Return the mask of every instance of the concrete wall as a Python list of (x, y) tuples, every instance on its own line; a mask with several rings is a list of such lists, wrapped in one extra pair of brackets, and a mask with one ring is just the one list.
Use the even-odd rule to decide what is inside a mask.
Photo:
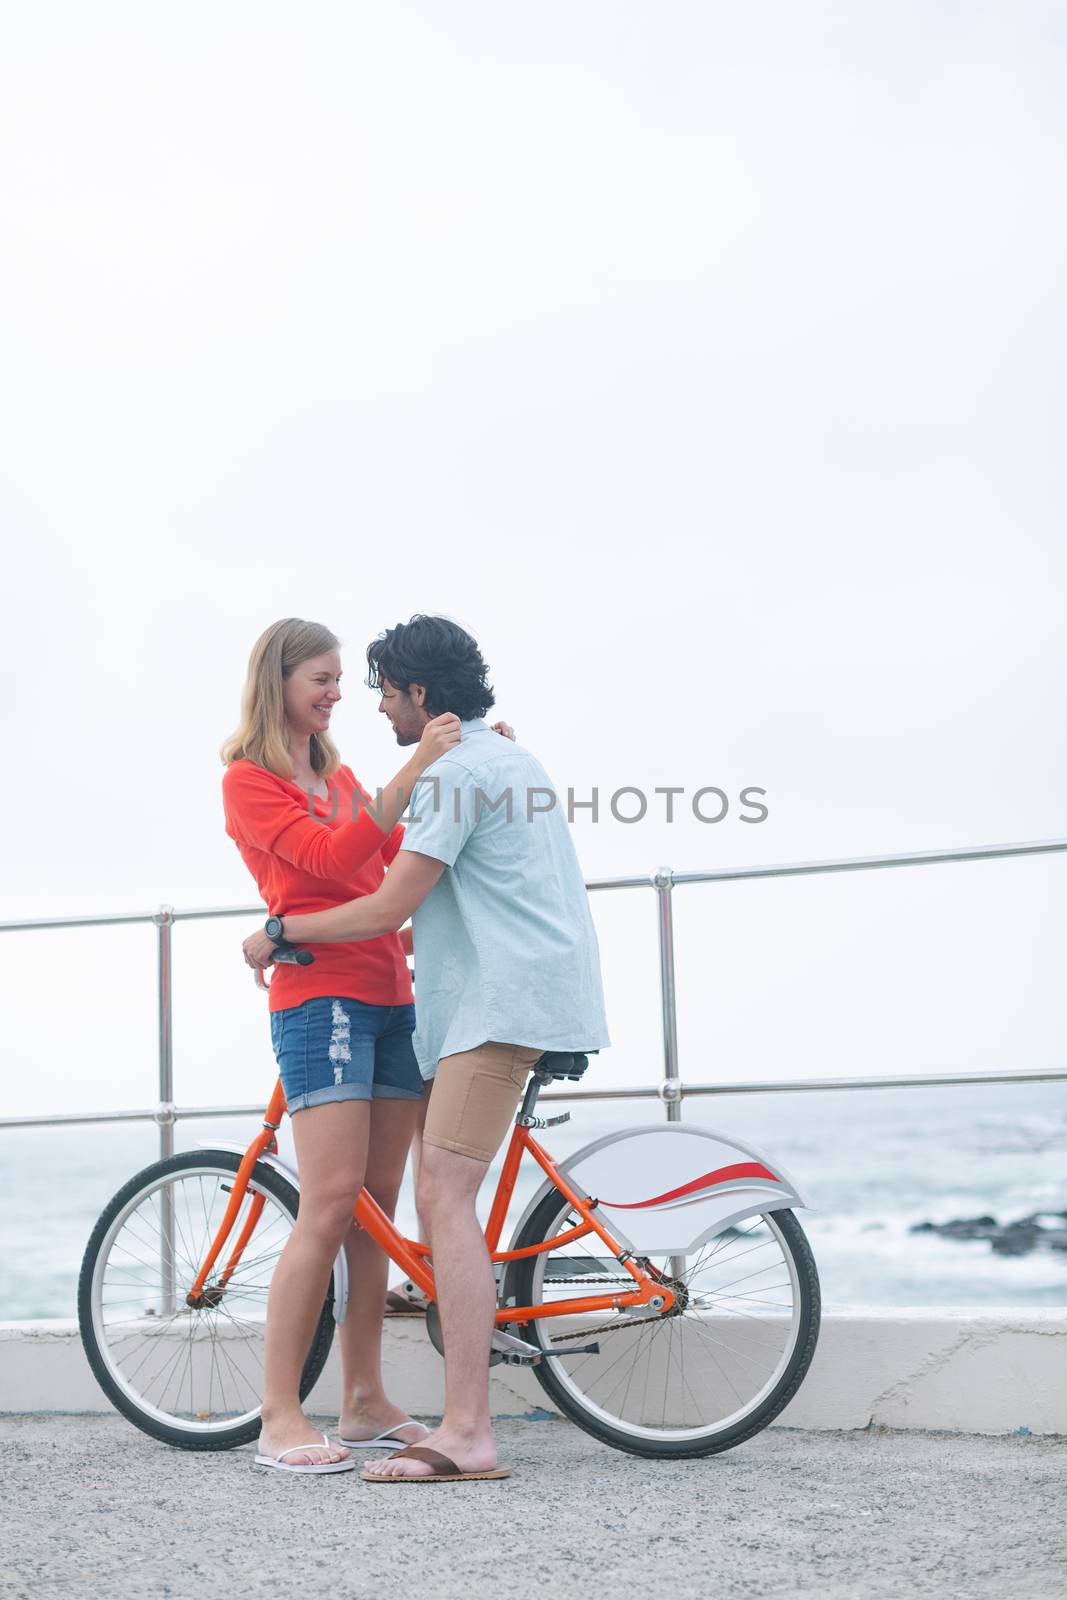
[[(848, 1307), (825, 1313), (816, 1356), (801, 1391), (778, 1419), (779, 1424), (808, 1429), (842, 1430), (882, 1425), (894, 1428), (989, 1433), (1067, 1434), (1067, 1309), (894, 1309)], [(110, 1408), (88, 1369), (74, 1323), (50, 1322), (0, 1324), (0, 1412), (106, 1411)], [(428, 1341), (421, 1319), (388, 1319), (383, 1359), (390, 1396), (416, 1415), (439, 1415), (443, 1397), (443, 1365)], [(553, 1408), (531, 1372), (498, 1365), (491, 1373), (491, 1401), (495, 1416), (516, 1415)], [(338, 1409), (339, 1379), (336, 1344), (310, 1403), (312, 1410), (328, 1415)]]

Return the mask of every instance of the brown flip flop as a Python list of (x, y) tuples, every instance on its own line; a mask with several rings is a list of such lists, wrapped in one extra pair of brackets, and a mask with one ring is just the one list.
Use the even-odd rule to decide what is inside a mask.
[(430, 1475), (385, 1475), (362, 1471), (360, 1476), (363, 1481), (392, 1484), (421, 1484), (439, 1482), (458, 1482), (502, 1479), (511, 1476), (510, 1467), (500, 1467), (478, 1471), (463, 1471), (448, 1457), (432, 1449), (423, 1446), (413, 1445), (395, 1453), (390, 1460), (409, 1458), (424, 1461), (434, 1469)]

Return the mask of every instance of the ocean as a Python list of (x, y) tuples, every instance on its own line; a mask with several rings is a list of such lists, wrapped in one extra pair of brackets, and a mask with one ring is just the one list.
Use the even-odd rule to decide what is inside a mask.
[[(960, 1241), (908, 1230), (915, 1224), (991, 1215), (1002, 1225), (1033, 1214), (1067, 1212), (1067, 1083), (1022, 1084), (726, 1096), (686, 1101), (684, 1118), (742, 1138), (785, 1166), (813, 1208), (798, 1213), (816, 1254), (826, 1306), (1059, 1306), (1067, 1302), (1067, 1252), (1039, 1248), (1019, 1257), (996, 1254), (987, 1240)], [(80, 1260), (95, 1219), (111, 1195), (134, 1173), (157, 1158), (157, 1132), (150, 1124), (0, 1131), (0, 1321), (74, 1317)], [(568, 1124), (541, 1135), (547, 1149), (563, 1155), (610, 1130), (662, 1120), (662, 1109), (651, 1100), (616, 1104), (578, 1103)], [(179, 1122), (175, 1135), (178, 1150), (219, 1141), (248, 1143), (257, 1124), (249, 1120)], [(405, 1231), (415, 1231), (410, 1189), (406, 1184), (399, 1218)], [(540, 1175), (531, 1169), (517, 1198), (530, 1194)]]

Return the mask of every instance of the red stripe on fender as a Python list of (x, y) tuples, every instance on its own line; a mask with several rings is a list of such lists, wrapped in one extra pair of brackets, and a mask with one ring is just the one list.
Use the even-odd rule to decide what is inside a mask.
[(744, 1178), (763, 1178), (776, 1183), (780, 1181), (768, 1168), (757, 1162), (743, 1162), (716, 1169), (678, 1188), (641, 1202), (627, 1203), (617, 1203), (601, 1199), (601, 1204), (617, 1209), (644, 1209), (675, 1200), (728, 1181)]

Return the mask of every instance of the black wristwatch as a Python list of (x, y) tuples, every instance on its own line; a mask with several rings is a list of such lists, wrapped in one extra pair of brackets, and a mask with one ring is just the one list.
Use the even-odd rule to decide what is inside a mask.
[(267, 936), (275, 946), (281, 945), (285, 940), (283, 922), (281, 918), (275, 915), (270, 915), (267, 920), (264, 929)]

